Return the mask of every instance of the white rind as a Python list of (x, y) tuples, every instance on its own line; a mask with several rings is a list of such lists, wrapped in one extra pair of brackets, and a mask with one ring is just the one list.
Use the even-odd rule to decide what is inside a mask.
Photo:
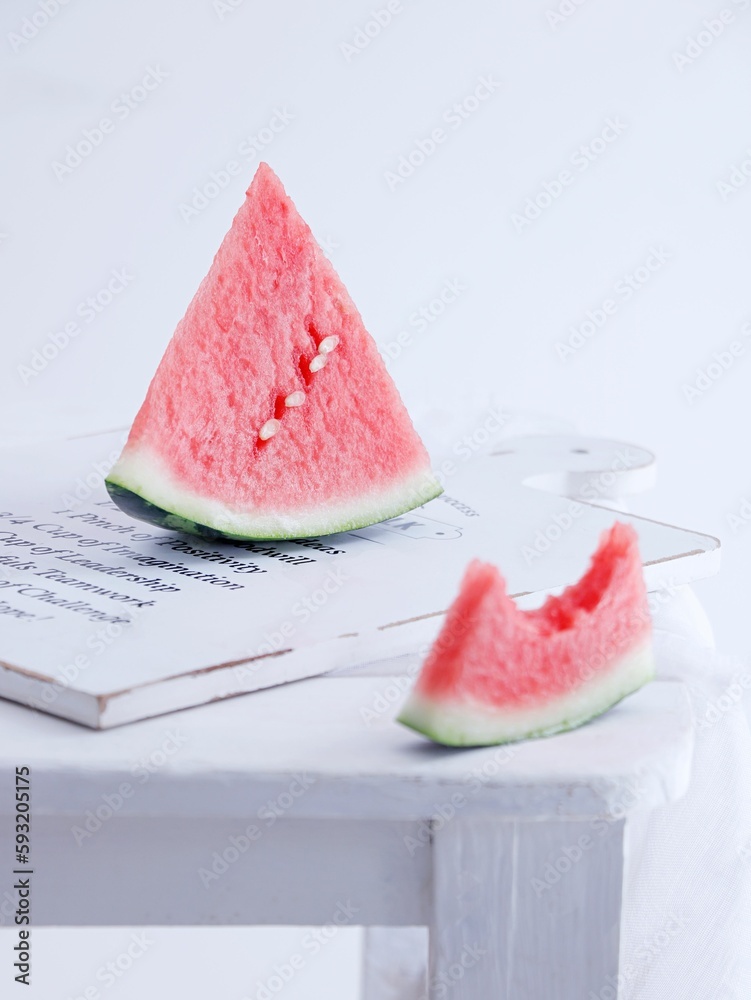
[(597, 716), (653, 678), (655, 671), (652, 643), (649, 635), (611, 665), (610, 669), (601, 671), (576, 689), (536, 707), (500, 709), (469, 699), (461, 703), (433, 700), (413, 691), (397, 720), (439, 742), (453, 746), (475, 746), (492, 745), (540, 736), (545, 736), (574, 728)]
[(260, 539), (301, 538), (349, 530), (388, 519), (420, 505), (440, 494), (442, 489), (428, 468), (412, 474), (388, 489), (362, 495), (346, 503), (284, 513), (260, 509), (249, 511), (237, 510), (187, 490), (176, 481), (162, 459), (149, 449), (142, 447), (126, 448), (107, 478), (108, 482), (121, 486), (160, 508), (181, 518), (232, 536)]

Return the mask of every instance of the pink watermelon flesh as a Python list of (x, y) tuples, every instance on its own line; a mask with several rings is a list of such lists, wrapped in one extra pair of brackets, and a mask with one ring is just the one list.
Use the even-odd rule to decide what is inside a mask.
[(568, 730), (601, 713), (654, 677), (650, 618), (636, 533), (631, 527), (617, 522), (602, 537), (585, 575), (560, 595), (549, 597), (541, 608), (522, 612), (508, 595), (503, 578), (494, 566), (475, 560), (467, 568), (460, 590), (398, 720), (445, 745), (488, 745)]
[(113, 499), (138, 517), (201, 532), (205, 529), (237, 538), (298, 538), (350, 529), (393, 517), (438, 495), (442, 490), (431, 473), (428, 456), (373, 341), (346, 290), (272, 170), (262, 163), (225, 239), (166, 350), (136, 418), (122, 456), (107, 480)]

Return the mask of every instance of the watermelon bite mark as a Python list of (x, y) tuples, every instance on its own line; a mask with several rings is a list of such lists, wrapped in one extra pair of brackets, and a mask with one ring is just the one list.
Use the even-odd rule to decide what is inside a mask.
[(636, 534), (632, 527), (617, 523), (603, 535), (585, 576), (558, 596), (550, 596), (539, 610), (521, 611), (508, 595), (502, 576), (494, 566), (475, 560), (467, 569), (458, 596), (447, 613), (444, 624), (398, 720), (442, 744), (458, 746), (492, 745), (571, 729), (598, 715), (654, 677), (650, 618)]
[(121, 456), (106, 482), (114, 501), (133, 516), (162, 526), (215, 537), (246, 539), (296, 539), (354, 529), (394, 517), (424, 503), (443, 492), (430, 470), (429, 458), (379, 354), (345, 288), (271, 169), (262, 163), (211, 266), (166, 349)]

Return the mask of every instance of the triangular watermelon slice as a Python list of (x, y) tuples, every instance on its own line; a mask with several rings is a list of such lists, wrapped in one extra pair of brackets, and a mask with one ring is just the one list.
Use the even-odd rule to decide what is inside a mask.
[(442, 744), (457, 746), (490, 745), (554, 733), (576, 727), (598, 715), (654, 677), (650, 617), (636, 533), (631, 527), (617, 522), (604, 535), (584, 577), (558, 596), (550, 596), (541, 608), (524, 612), (509, 597), (502, 577), (494, 566), (475, 560), (468, 567), (459, 591), (398, 720)]
[(111, 496), (127, 513), (150, 522), (194, 533), (243, 539), (292, 539), (343, 531), (382, 521), (425, 503), (442, 491), (430, 470), (429, 458), (376, 348), (346, 290), (269, 165), (261, 164), (226, 237), (162, 358), (122, 454), (106, 481)]

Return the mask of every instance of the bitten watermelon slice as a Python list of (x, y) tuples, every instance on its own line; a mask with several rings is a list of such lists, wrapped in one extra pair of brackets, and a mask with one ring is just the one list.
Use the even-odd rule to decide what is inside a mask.
[(437, 496), (442, 490), (430, 471), (429, 458), (374, 343), (342, 283), (270, 167), (262, 163), (209, 270), (167, 347), (121, 456), (106, 481), (111, 497), (126, 512), (149, 522), (198, 534), (243, 539), (293, 539), (349, 530), (396, 516)]
[(602, 537), (586, 574), (559, 596), (550, 596), (539, 610), (521, 611), (507, 593), (503, 578), (494, 566), (475, 560), (468, 567), (459, 591), (398, 720), (440, 743), (455, 746), (489, 745), (551, 734), (580, 725), (603, 712), (654, 677), (650, 616), (635, 530), (617, 521)]

